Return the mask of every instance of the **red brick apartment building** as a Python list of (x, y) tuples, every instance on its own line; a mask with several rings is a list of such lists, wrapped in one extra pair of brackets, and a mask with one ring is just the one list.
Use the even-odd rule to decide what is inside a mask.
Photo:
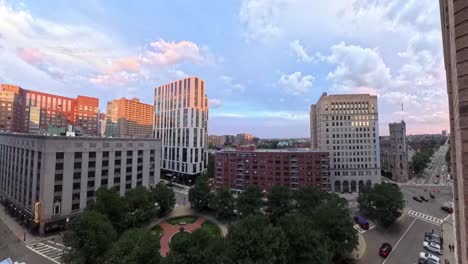
[(98, 112), (99, 102), (98, 98), (83, 96), (79, 96), (76, 98), (65, 97), (31, 90), (27, 90), (15, 85), (0, 84), (0, 131), (27, 133), (44, 133), (52, 126), (60, 128), (66, 127), (72, 125), (79, 127), (83, 135), (97, 135), (98, 131)]
[(273, 150), (261, 149), (256, 149), (255, 146), (247, 146), (234, 149), (227, 149), (217, 152), (215, 159), (216, 172), (214, 180), (214, 189), (227, 188), (240, 192), (245, 190), (248, 185), (257, 185), (263, 190), (268, 192), (274, 185), (279, 185), (288, 187), (291, 191), (295, 191), (304, 186), (316, 186), (324, 191), (330, 190), (329, 175), (329, 153), (321, 151), (306, 149), (277, 149)]

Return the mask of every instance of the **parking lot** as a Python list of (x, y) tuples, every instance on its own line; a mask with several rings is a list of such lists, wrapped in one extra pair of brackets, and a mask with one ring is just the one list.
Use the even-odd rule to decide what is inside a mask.
[[(419, 257), (419, 253), (426, 251), (423, 249), (424, 233), (433, 231), (437, 232), (441, 232), (440, 226), (434, 224), (419, 218), (406, 214), (401, 219), (398, 223), (393, 225), (389, 228), (385, 229), (379, 226), (367, 232), (363, 233), (367, 247), (365, 255), (360, 259), (359, 263), (405, 264), (417, 263)], [(389, 256), (385, 259), (378, 254), (378, 250), (384, 241), (392, 245), (393, 249)], [(444, 256), (440, 256), (442, 261)]]

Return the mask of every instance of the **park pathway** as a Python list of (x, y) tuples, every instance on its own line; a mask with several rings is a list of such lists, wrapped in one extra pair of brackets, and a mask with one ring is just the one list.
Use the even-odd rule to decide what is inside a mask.
[[(179, 225), (172, 225), (166, 221), (161, 221), (160, 225), (163, 230), (163, 236), (161, 237), (160, 244), (160, 252), (162, 256), (166, 256), (171, 248), (169, 246), (172, 236), (180, 231), (181, 226)], [(193, 223), (189, 224), (184, 224), (184, 230), (191, 233), (196, 230), (200, 228), (205, 221), (205, 218), (201, 217), (197, 217), (199, 218)]]

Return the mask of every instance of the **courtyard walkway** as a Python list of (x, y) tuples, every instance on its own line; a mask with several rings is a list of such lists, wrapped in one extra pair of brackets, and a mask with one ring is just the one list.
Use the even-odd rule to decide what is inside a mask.
[[(163, 236), (161, 237), (160, 244), (160, 252), (162, 256), (166, 256), (170, 249), (169, 244), (171, 239), (173, 235), (179, 232), (180, 232), (181, 225), (172, 225), (166, 221), (163, 221), (159, 224), (163, 230)], [(191, 233), (196, 230), (200, 228), (205, 221), (205, 218), (201, 217), (197, 217), (199, 218), (193, 223), (189, 224), (184, 224), (184, 230)]]

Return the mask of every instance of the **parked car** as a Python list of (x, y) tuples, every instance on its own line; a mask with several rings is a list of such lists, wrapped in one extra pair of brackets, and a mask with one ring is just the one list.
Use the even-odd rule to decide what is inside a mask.
[(435, 198), (434, 194), (431, 193), (429, 194), (431, 198)]
[(413, 199), (414, 200), (418, 202), (422, 202), (422, 200), (418, 197), (414, 196)]
[(362, 229), (367, 230), (369, 229), (369, 224), (368, 220), (365, 217), (358, 215), (354, 217), (354, 220)]
[(392, 246), (388, 243), (384, 242), (386, 243), (383, 243), (379, 249), (379, 255), (385, 258), (389, 255), (392, 250)]
[(426, 235), (424, 237), (424, 241), (427, 242), (432, 242), (440, 245), (441, 243), (441, 241), (439, 237), (434, 237)]
[(446, 212), (450, 214), (454, 213), (453, 212), (453, 208), (446, 206), (442, 206), (441, 209)]
[(418, 264), (439, 264), (439, 262), (435, 262), (434, 260), (429, 259), (419, 258), (418, 260)]
[(428, 253), (422, 252), (420, 254), (420, 259), (429, 260), (434, 261), (432, 262), (440, 263), (440, 258), (434, 255)]
[(423, 243), (423, 248), (427, 250), (437, 254), (441, 254), (440, 245), (433, 242), (429, 242), (425, 241)]
[(423, 201), (427, 202), (430, 201), (423, 196), (418, 197)]
[(433, 231), (431, 232), (425, 232), (425, 236), (427, 236), (434, 237), (439, 239), (441, 238), (440, 234)]

